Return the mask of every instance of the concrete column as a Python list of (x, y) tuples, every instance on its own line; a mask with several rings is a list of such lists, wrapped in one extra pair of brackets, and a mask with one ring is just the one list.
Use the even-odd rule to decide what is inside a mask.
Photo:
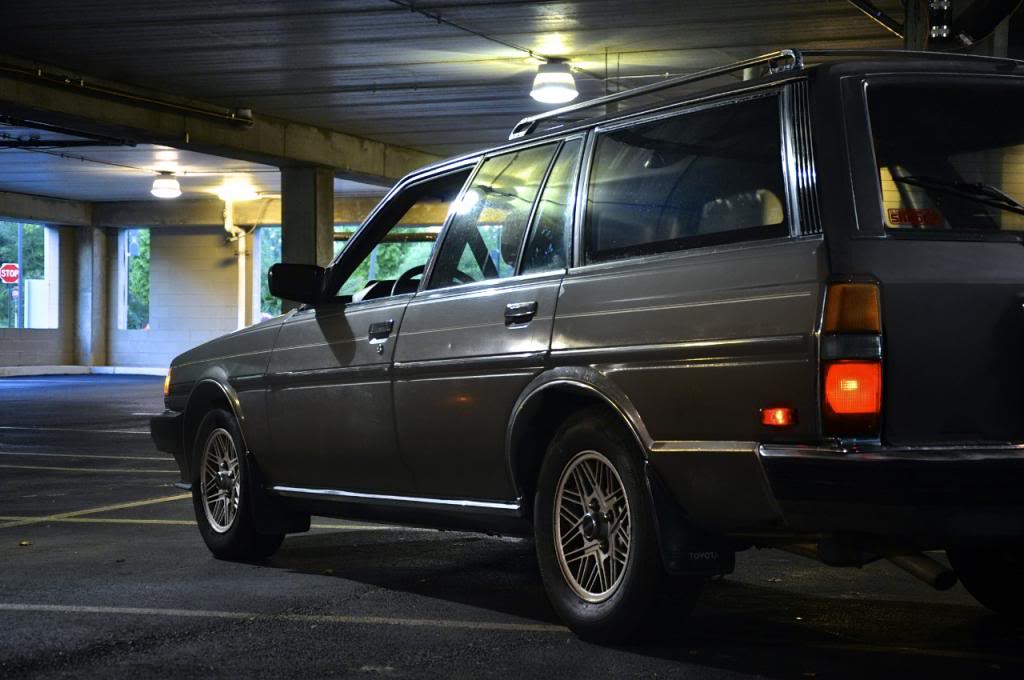
[(334, 218), (333, 173), (330, 168), (311, 166), (281, 168), (281, 185), (282, 261), (289, 263), (314, 264), (326, 266), (333, 257), (333, 232)]
[(77, 283), (74, 355), (76, 364), (87, 366), (106, 365), (108, 356), (108, 337), (109, 313), (108, 292), (110, 284), (108, 249), (109, 236), (107, 229), (87, 227), (77, 230)]

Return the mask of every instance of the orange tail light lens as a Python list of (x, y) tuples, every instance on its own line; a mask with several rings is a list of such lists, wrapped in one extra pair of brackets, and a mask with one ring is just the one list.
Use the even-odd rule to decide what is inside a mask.
[(880, 301), (878, 285), (873, 284), (851, 283), (838, 283), (829, 286), (823, 325), (823, 333), (881, 333)]

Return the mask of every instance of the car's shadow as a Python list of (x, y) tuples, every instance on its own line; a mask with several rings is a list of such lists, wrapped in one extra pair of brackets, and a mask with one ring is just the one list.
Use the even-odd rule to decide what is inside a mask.
[[(829, 678), (929, 677), (933, 678), (1020, 677), (1024, 667), (1024, 628), (1000, 620), (978, 607), (877, 598), (849, 599), (814, 596), (810, 586), (806, 594), (727, 579), (709, 581), (695, 611), (688, 617), (665, 617), (645, 644), (609, 648), (591, 647), (587, 654), (631, 654), (717, 669), (772, 677)], [(531, 540), (498, 540), (470, 534), (376, 530), (309, 534), (290, 538), (267, 566), (351, 581), (370, 587), (411, 594), (505, 614), (527, 622), (559, 624), (544, 594)]]

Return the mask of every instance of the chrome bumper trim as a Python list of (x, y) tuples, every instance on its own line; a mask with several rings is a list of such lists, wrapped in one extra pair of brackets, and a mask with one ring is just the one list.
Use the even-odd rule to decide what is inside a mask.
[(886, 447), (862, 447), (852, 448), (830, 447), (763, 445), (758, 447), (759, 457), (766, 459), (790, 459), (821, 460), (839, 462), (962, 462), (979, 460), (994, 461), (1024, 461), (1024, 444), (1008, 444), (1001, 446), (930, 446), (890, 448)]

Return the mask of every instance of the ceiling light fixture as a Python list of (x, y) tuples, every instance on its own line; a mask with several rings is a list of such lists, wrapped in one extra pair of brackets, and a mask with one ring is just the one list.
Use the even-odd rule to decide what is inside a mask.
[(218, 197), (225, 202), (230, 201), (247, 201), (259, 198), (259, 194), (253, 185), (242, 179), (234, 179), (225, 181), (217, 190)]
[(538, 71), (535, 77), (532, 90), (530, 94), (533, 99), (546, 104), (562, 104), (574, 100), (579, 94), (568, 62), (561, 59), (548, 59), (548, 61), (538, 66)]
[(171, 199), (179, 197), (182, 194), (179, 181), (175, 178), (171, 172), (165, 171), (161, 171), (152, 183), (151, 194), (157, 198), (166, 199)]

